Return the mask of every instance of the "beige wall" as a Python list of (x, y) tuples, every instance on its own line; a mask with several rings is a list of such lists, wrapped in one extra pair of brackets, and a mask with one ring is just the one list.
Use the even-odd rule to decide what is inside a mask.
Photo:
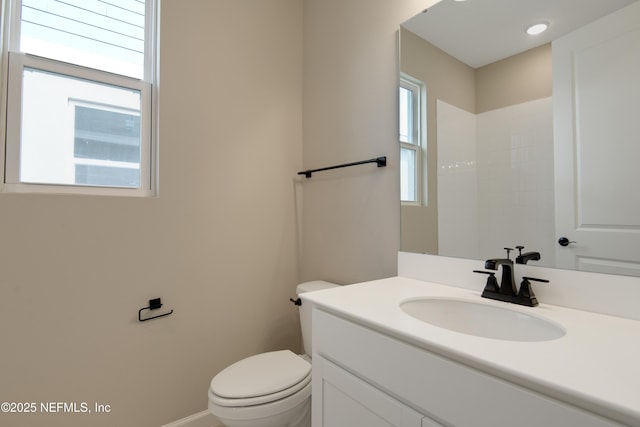
[(397, 253), (400, 242), (399, 234), (400, 224), (398, 154), (398, 34), (399, 24), (437, 1), (399, 0), (304, 0), (304, 79), (303, 128), (304, 137), (303, 168), (313, 168), (387, 155), (389, 165), (383, 169), (368, 165), (322, 173), (301, 183), (303, 194), (302, 278), (331, 280), (341, 283), (349, 283), (395, 275), (397, 271)]
[[(426, 122), (427, 141), (437, 141), (436, 100), (443, 100), (452, 105), (473, 113), (475, 109), (476, 99), (476, 89), (475, 70), (451, 56), (402, 27), (400, 31), (401, 42), (400, 61), (400, 70), (425, 84), (427, 95)], [(426, 160), (427, 184), (428, 203), (420, 206), (403, 205), (401, 209), (402, 239), (401, 250), (412, 252), (438, 254), (437, 193), (437, 144), (430, 142), (427, 146)]]
[[(1, 238), (0, 330), (2, 334), (0, 401), (88, 401), (112, 405), (110, 415), (1, 415), (0, 423), (15, 426), (157, 426), (206, 409), (208, 384), (213, 375), (233, 361), (256, 352), (280, 348), (300, 349), (297, 311), (288, 301), (298, 280), (319, 278), (346, 283), (395, 275), (399, 243), (397, 87), (398, 24), (436, 1), (432, 0), (162, 0), (160, 198), (142, 199), (0, 194)], [(296, 170), (378, 156), (387, 155), (390, 165), (382, 170), (370, 165), (326, 173), (293, 183)], [(153, 297), (161, 297), (173, 316), (138, 324), (137, 310)]]
[(552, 96), (552, 53), (551, 44), (549, 43), (479, 68), (476, 71), (476, 114), (510, 106), (533, 100), (546, 98)]
[[(302, 163), (302, 4), (301, 0), (162, 0), (160, 197), (138, 198), (0, 194), (0, 268), (2, 275), (0, 286), (0, 401), (41, 402), (57, 401), (111, 404), (111, 414), (0, 414), (0, 425), (23, 426), (157, 426), (206, 409), (208, 384), (213, 375), (234, 360), (262, 351), (283, 348), (300, 349), (297, 311), (288, 301), (299, 278), (296, 229), (297, 220), (293, 177)], [(174, 315), (145, 323), (137, 322), (137, 311), (153, 297), (161, 297), (166, 309), (174, 309)]]

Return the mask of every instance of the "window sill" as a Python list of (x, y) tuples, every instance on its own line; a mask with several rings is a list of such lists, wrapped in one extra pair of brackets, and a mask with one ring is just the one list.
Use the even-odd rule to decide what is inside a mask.
[(150, 189), (128, 188), (105, 187), (87, 186), (74, 186), (38, 184), (29, 184), (22, 183), (18, 184), (5, 184), (0, 187), (2, 193), (27, 194), (62, 194), (102, 196), (137, 197), (153, 197), (157, 196), (156, 192)]

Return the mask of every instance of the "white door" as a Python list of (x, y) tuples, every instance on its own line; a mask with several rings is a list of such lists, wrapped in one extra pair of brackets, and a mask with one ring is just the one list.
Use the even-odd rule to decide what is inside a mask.
[(561, 38), (553, 43), (553, 84), (554, 118), (556, 239), (564, 238), (575, 243), (563, 247), (556, 243), (557, 267), (599, 272), (640, 276), (640, 1), (629, 6)]

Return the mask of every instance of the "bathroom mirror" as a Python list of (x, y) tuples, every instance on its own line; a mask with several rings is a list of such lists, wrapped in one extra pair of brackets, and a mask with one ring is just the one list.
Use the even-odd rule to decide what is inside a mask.
[[(640, 150), (640, 2), (633, 0), (443, 0), (400, 26), (400, 83), (401, 207), (401, 250), (481, 260), (505, 256), (504, 247), (524, 246), (524, 252), (539, 251), (543, 256), (534, 265), (607, 273), (640, 276), (640, 192), (636, 188), (640, 175), (637, 165)], [(530, 24), (546, 23), (547, 31), (534, 36), (524, 32)]]

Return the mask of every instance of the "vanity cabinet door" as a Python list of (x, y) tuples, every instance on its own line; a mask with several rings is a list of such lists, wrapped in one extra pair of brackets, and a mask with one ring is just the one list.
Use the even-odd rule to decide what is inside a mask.
[(396, 400), (364, 381), (320, 356), (316, 356), (313, 360), (314, 378), (313, 383), (314, 389), (312, 393), (314, 397), (321, 395), (321, 399), (314, 399), (312, 412), (313, 420), (313, 427), (387, 427), (391, 426), (404, 427), (435, 427), (439, 424), (422, 423), (424, 416)]

